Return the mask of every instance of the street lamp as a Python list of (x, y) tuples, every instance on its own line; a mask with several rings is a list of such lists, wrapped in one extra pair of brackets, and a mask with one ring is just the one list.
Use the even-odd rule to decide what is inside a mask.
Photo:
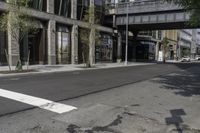
[(127, 1), (126, 5), (127, 3), (126, 9), (127, 7), (126, 21), (126, 46), (125, 59), (125, 65), (128, 65), (128, 33), (129, 35), (128, 30), (129, 26), (128, 28), (129, 20), (129, 13), (128, 15), (129, 11), (129, 4)]

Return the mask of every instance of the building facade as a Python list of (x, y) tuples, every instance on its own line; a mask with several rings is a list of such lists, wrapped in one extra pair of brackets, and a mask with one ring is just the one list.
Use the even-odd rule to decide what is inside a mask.
[[(81, 63), (82, 59), (81, 54), (81, 50), (80, 37), (79, 33), (81, 28), (91, 29), (90, 24), (82, 20), (90, 5), (95, 7), (95, 12), (102, 23), (104, 16), (104, 8), (102, 0), (31, 0), (28, 4), (29, 8), (25, 9), (28, 15), (36, 19), (39, 24), (37, 28), (39, 32), (35, 33), (28, 33), (20, 43), (20, 47), (15, 41), (14, 43), (12, 36), (7, 33), (9, 32), (0, 32), (0, 65), (6, 65), (8, 60), (11, 65), (15, 65), (20, 58), (22, 62), (27, 62), (28, 59), (31, 64), (72, 64)], [(112, 39), (113, 29), (102, 25), (95, 25), (95, 28), (101, 32), (103, 41), (106, 42), (106, 38), (108, 42), (113, 42), (109, 40)], [(5, 0), (0, 0), (0, 15), (8, 10), (11, 5)], [(107, 49), (111, 49), (110, 47)], [(95, 58), (95, 51), (94, 56)], [(103, 57), (104, 55), (100, 56)]]
[(185, 29), (183, 30), (179, 30), (178, 33), (178, 55), (179, 57), (188, 56), (192, 58), (193, 60), (198, 54), (198, 43), (199, 37), (198, 33), (199, 29)]
[(166, 58), (169, 60), (176, 60), (178, 57), (177, 49), (178, 39), (178, 31), (176, 30), (164, 30), (163, 32), (162, 30), (163, 38), (165, 37), (168, 38), (169, 43), (168, 46), (168, 50), (166, 54)]
[[(36, 0), (30, 0), (28, 4), (29, 8), (25, 9), (28, 15), (36, 19), (37, 23), (37, 32), (30, 32), (26, 34), (22, 41), (20, 41), (20, 45), (6, 32), (0, 32), (0, 65), (8, 65), (7, 61), (12, 65), (16, 65), (19, 59), (24, 63), (28, 62), (31, 64), (76, 64), (84, 62), (83, 55), (83, 45), (81, 42), (80, 31), (83, 29), (91, 29), (91, 24), (83, 20), (90, 6), (95, 6), (95, 16), (99, 19), (100, 23), (95, 25), (96, 30), (100, 31), (101, 40), (99, 44), (93, 44), (92, 59), (93, 63), (98, 62), (104, 62), (123, 61), (125, 58), (125, 31), (120, 31), (113, 25), (106, 25), (104, 16), (105, 10), (105, 4), (113, 4), (120, 2), (126, 2), (128, 1), (108, 0)], [(128, 61), (147, 61), (155, 59), (158, 60), (158, 53), (161, 49), (161, 41), (163, 37), (167, 37), (170, 41), (168, 55), (168, 59), (176, 59), (189, 54), (193, 57), (200, 52), (199, 44), (199, 40), (200, 30), (169, 30), (163, 31), (160, 30), (156, 31), (140, 31), (138, 32), (130, 31), (128, 45)], [(0, 0), (0, 15), (8, 11), (8, 10), (11, 5), (6, 2), (8, 0)]]

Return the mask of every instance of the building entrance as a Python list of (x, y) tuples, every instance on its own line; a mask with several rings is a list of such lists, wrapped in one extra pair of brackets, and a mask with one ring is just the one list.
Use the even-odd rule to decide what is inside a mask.
[(112, 62), (113, 60), (113, 40), (112, 36), (108, 35), (102, 35), (102, 40), (100, 44), (96, 45), (95, 52), (95, 58), (96, 62)]
[(5, 32), (0, 32), (0, 67), (2, 65), (6, 65), (7, 63), (6, 57), (6, 53), (5, 50), (7, 50), (6, 36)]
[(56, 39), (57, 37), (56, 41), (57, 39), (56, 44), (56, 63), (59, 64), (70, 64), (71, 62), (71, 41), (70, 37), (71, 37), (70, 33), (68, 29), (68, 27), (64, 26), (58, 26), (57, 28)]
[(47, 54), (46, 37), (46, 31), (43, 29), (38, 29), (37, 32), (32, 32), (27, 34), (22, 41), (20, 47), (20, 57), (23, 64), (24, 64), (29, 61), (30, 66), (31, 65), (38, 64), (46, 64), (47, 62)]

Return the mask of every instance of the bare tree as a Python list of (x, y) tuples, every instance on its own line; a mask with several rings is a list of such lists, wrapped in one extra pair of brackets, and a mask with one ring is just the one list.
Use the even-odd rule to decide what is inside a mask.
[(91, 26), (87, 29), (81, 29), (80, 32), (80, 37), (82, 45), (83, 53), (82, 51), (83, 61), (86, 63), (86, 67), (91, 67), (93, 62), (93, 57), (94, 45), (99, 43), (101, 41), (100, 36), (100, 32), (96, 29), (95, 28), (95, 24), (99, 24), (100, 20), (99, 21), (98, 14), (97, 16), (95, 12), (95, 8), (94, 6), (90, 6), (86, 11), (84, 16), (83, 17), (83, 21), (88, 22), (90, 25)]
[[(37, 22), (34, 18), (30, 17), (26, 12), (26, 6), (27, 8), (30, 1), (28, 0), (7, 0), (7, 4), (8, 2), (10, 4), (8, 10), (8, 12), (4, 13), (0, 16), (0, 27), (2, 31), (7, 32), (12, 38), (12, 40), (18, 44), (18, 47), (20, 47), (20, 42), (23, 40), (24, 36), (30, 32), (36, 32)], [(18, 66), (20, 66), (15, 68), (18, 69), (18, 70), (22, 68), (21, 65), (21, 61), (19, 58), (18, 62)], [(8, 61), (7, 61), (9, 66), (10, 66), (10, 62)]]

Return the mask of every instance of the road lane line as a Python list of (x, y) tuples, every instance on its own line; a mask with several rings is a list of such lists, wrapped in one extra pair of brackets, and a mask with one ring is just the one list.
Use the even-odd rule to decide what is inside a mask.
[(44, 99), (28, 95), (24, 94), (11, 91), (10, 91), (3, 89), (0, 88), (0, 97), (2, 97), (17, 101), (23, 103), (38, 107), (42, 109), (43, 109), (57, 113), (61, 114), (64, 113), (74, 110), (78, 109), (77, 108), (73, 106), (63, 104), (59, 103)]

